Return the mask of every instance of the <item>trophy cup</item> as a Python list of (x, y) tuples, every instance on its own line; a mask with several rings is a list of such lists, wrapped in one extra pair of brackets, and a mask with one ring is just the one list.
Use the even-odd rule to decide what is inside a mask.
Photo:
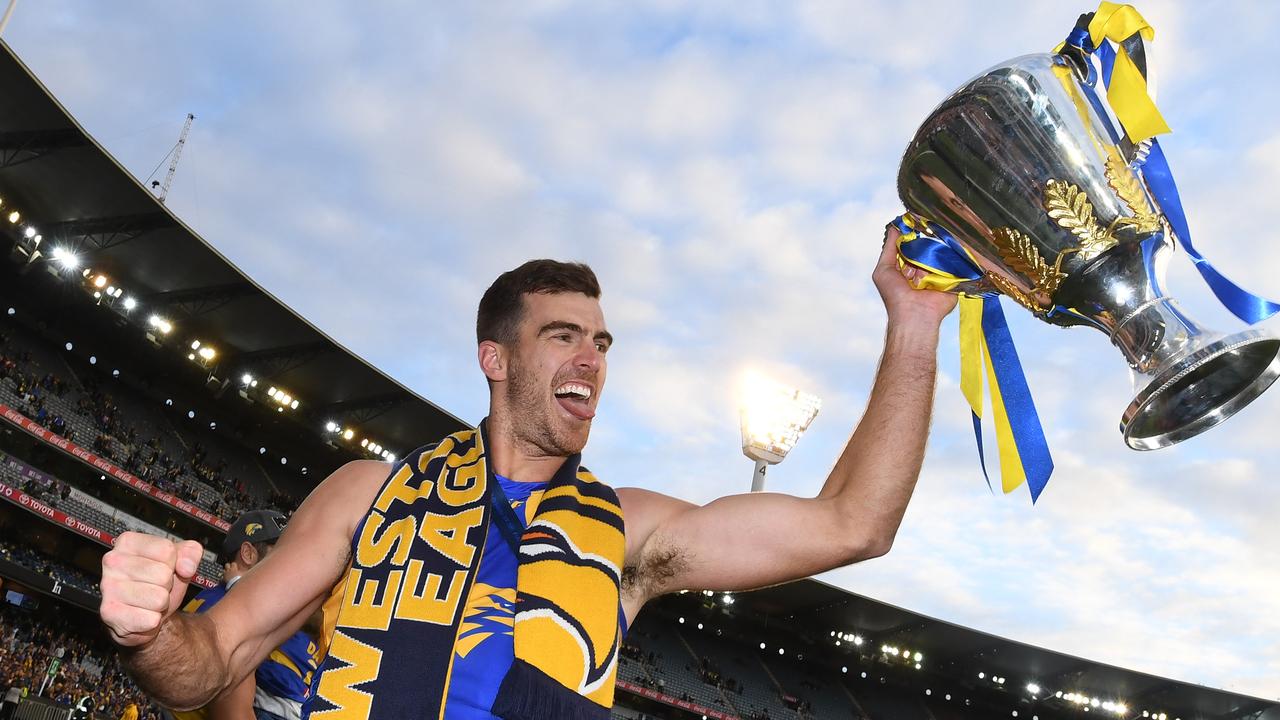
[(1059, 53), (1028, 55), (998, 65), (969, 82), (941, 103), (921, 126), (904, 154), (898, 177), (899, 196), (910, 213), (947, 231), (979, 268), (980, 277), (962, 283), (953, 290), (972, 296), (1000, 292), (1047, 322), (1066, 327), (1084, 325), (1106, 332), (1132, 368), (1136, 394), (1119, 423), (1126, 443), (1137, 450), (1157, 449), (1188, 439), (1220, 423), (1255, 399), (1280, 375), (1280, 340), (1255, 328), (1228, 335), (1209, 330), (1190, 319), (1162, 289), (1166, 266), (1178, 239), (1139, 169), (1148, 145), (1131, 143), (1117, 128), (1088, 82), (1087, 58), (1074, 56), (1069, 46)]

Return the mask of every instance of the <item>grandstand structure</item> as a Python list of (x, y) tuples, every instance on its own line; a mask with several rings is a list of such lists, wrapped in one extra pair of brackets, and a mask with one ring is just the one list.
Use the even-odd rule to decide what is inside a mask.
[[(79, 691), (91, 694), (98, 717), (118, 717), (124, 702), (146, 703), (112, 663), (110, 647), (94, 629), (101, 556), (120, 532), (137, 530), (219, 546), (230, 521), (245, 508), (274, 506), (288, 513), (313, 485), (345, 461), (364, 457), (388, 460), (467, 425), (347, 351), (253, 282), (164, 206), (77, 123), (13, 53), (0, 42), (0, 455), (0, 686), (28, 686), (31, 717), (62, 717)], [(652, 602), (630, 628), (619, 664), (617, 718), (959, 720), (971, 718), (1156, 718), (1160, 720), (1236, 720), (1280, 717), (1272, 702), (1120, 669), (987, 635), (808, 580), (744, 594), (686, 592)], [(24, 652), (42, 669), (63, 643), (78, 648), (44, 695), (5, 659)], [(198, 583), (216, 584), (222, 570), (207, 552)]]

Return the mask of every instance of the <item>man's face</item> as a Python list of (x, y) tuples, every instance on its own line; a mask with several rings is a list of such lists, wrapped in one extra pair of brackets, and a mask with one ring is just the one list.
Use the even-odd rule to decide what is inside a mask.
[(612, 338), (606, 330), (602, 311), (598, 300), (579, 293), (524, 294), (524, 312), (513, 347), (508, 348), (510, 360), (507, 381), (504, 388), (506, 404), (515, 436), (548, 456), (566, 456), (581, 452), (586, 443), (606, 376), (606, 357)]

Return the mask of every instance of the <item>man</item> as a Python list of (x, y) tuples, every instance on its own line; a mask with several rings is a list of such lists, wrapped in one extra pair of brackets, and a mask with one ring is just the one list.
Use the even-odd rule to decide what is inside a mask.
[(682, 589), (743, 590), (797, 579), (888, 552), (919, 474), (931, 411), (939, 323), (956, 304), (953, 296), (912, 289), (919, 271), (897, 267), (895, 231), (890, 230), (873, 276), (888, 315), (884, 353), (865, 414), (816, 498), (761, 493), (724, 497), (702, 507), (636, 487), (612, 490), (578, 465), (604, 384), (611, 336), (606, 329), (595, 276), (584, 266), (536, 260), (499, 277), (482, 298), (477, 318), (478, 362), (490, 386), (490, 412), (480, 429), (448, 437), (432, 450), (412, 453), (393, 469), (372, 461), (349, 462), (324, 481), (299, 508), (275, 550), (220, 605), (199, 616), (173, 614), (198, 561), (199, 546), (129, 533), (104, 558), (102, 615), (137, 681), (160, 702), (177, 707), (199, 706), (238, 681), (313, 612), (324, 605), (326, 656), (307, 711), (313, 719), (418, 717), (591, 720), (609, 717), (621, 633), (650, 598)]
[[(290, 637), (238, 685), (220, 695), (199, 711), (175, 712), (175, 717), (184, 720), (298, 720), (316, 668), (317, 644), (304, 632), (297, 632)], [(225, 537), (219, 558), (225, 568), (223, 584), (202, 591), (182, 609), (189, 613), (204, 613), (219, 603), (247, 572), (270, 555), (285, 526), (285, 515), (268, 509), (244, 512), (232, 525)]]

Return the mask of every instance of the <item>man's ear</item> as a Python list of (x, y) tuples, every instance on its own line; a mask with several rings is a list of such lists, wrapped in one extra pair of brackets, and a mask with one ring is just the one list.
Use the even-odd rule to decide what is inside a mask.
[(243, 541), (239, 550), (239, 560), (241, 565), (246, 568), (253, 567), (259, 560), (259, 553), (256, 547), (250, 541)]
[(506, 380), (509, 365), (506, 348), (494, 340), (486, 340), (479, 343), (478, 350), (478, 363), (490, 382), (501, 382)]

